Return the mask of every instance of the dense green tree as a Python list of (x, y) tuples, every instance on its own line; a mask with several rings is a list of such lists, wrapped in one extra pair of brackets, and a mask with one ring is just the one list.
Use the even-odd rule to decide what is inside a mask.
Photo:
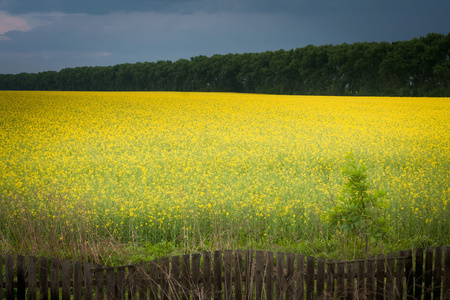
[(214, 91), (287, 94), (362, 95), (422, 96), (450, 96), (450, 35), (430, 33), (426, 36), (407, 41), (388, 43), (362, 43), (315, 46), (311, 45), (287, 51), (283, 50), (254, 53), (234, 54), (193, 57), (189, 60), (183, 59), (174, 62), (166, 61), (129, 63), (106, 67), (88, 67), (66, 68), (58, 72), (52, 71), (38, 73), (0, 74), (0, 90), (103, 90), (108, 91), (131, 90), (176, 91)]

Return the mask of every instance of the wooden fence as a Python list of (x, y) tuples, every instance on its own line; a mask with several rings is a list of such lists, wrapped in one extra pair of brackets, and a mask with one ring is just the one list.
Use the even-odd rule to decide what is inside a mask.
[(183, 300), (194, 299), (284, 299), (288, 300), (305, 299), (450, 299), (450, 246), (442, 247), (403, 251), (351, 261), (335, 261), (288, 253), (277, 253), (258, 251), (227, 250), (171, 257), (133, 265), (109, 267), (65, 260), (18, 256), (6, 255), (0, 258), (0, 299), (110, 299), (176, 299)]

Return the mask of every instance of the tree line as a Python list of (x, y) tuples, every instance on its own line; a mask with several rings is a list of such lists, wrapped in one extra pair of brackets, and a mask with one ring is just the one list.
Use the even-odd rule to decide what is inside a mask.
[(348, 44), (316, 46), (310, 45), (302, 48), (254, 53), (233, 54), (193, 57), (189, 60), (166, 61), (129, 63), (104, 67), (86, 67), (66, 68), (59, 71), (49, 71), (37, 73), (0, 74), (0, 90), (48, 90), (81, 91), (211, 91), (278, 94), (329, 95), (416, 96), (450, 96), (450, 33), (445, 34), (430, 33), (424, 37), (416, 38), (408, 41), (388, 42), (370, 42)]

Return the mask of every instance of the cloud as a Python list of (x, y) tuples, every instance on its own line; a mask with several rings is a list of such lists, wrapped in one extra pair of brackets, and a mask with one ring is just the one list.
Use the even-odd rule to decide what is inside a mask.
[(11, 31), (23, 31), (23, 32), (31, 30), (32, 28), (27, 22), (25, 19), (20, 17), (11, 15), (4, 11), (0, 11), (0, 41), (5, 41), (11, 39), (9, 37), (5, 36), (5, 34)]

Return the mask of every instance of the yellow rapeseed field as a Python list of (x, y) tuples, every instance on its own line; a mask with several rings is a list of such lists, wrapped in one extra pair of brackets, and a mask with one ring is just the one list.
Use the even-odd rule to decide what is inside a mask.
[(373, 188), (387, 191), (393, 238), (402, 247), (449, 243), (450, 220), (450, 98), (436, 98), (287, 96), (222, 93), (136, 92), (25, 92), (1, 91), (0, 96), (0, 239), (9, 250), (24, 242), (35, 228), (41, 228), (43, 238), (58, 239), (61, 243), (68, 239), (86, 243), (95, 238), (112, 237), (121, 243), (154, 244), (164, 241), (175, 243), (213, 245), (217, 240), (280, 245), (286, 241), (300, 245), (302, 241), (317, 241), (319, 236), (326, 241), (326, 227), (319, 218), (322, 212), (333, 205), (342, 189), (343, 179), (341, 171), (346, 156), (350, 151), (368, 167), (369, 180)]

